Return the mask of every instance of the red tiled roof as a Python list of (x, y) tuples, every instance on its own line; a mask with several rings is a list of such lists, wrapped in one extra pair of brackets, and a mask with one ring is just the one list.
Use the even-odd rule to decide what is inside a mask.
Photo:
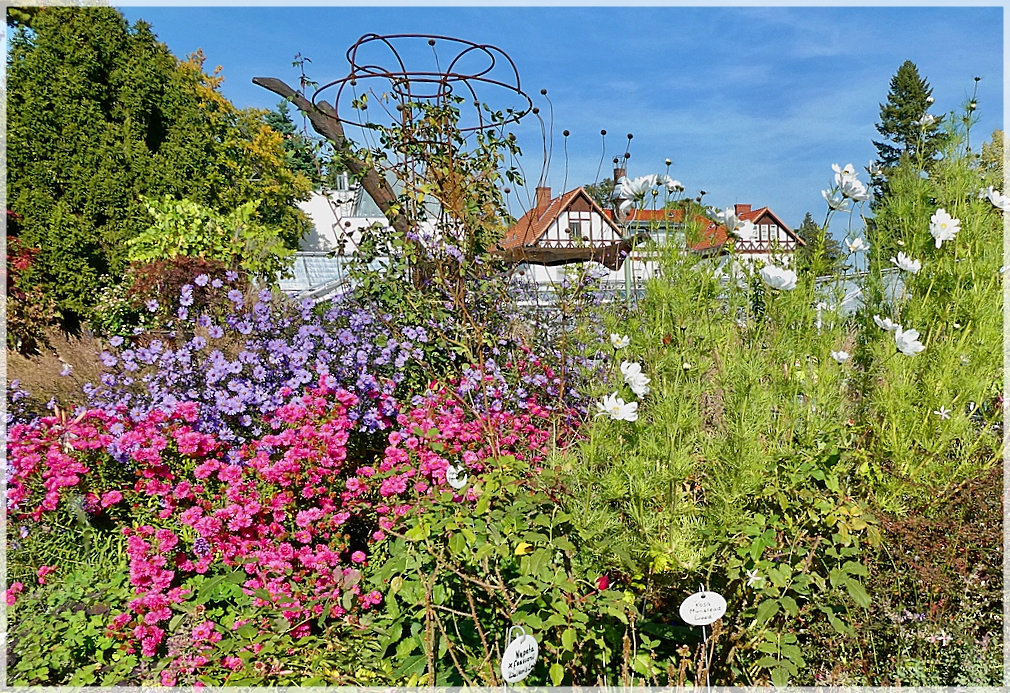
[(548, 228), (559, 216), (580, 194), (586, 198), (597, 212), (601, 213), (611, 224), (615, 232), (620, 236), (620, 230), (610, 219), (602, 208), (587, 194), (583, 188), (579, 187), (550, 200), (547, 206), (539, 209), (535, 207), (526, 212), (516, 223), (506, 231), (504, 239), (499, 244), (502, 249), (507, 250), (535, 244)]
[[(704, 225), (701, 234), (703, 239), (691, 247), (692, 251), (701, 251), (721, 247), (726, 241), (726, 227), (716, 225), (711, 219), (697, 213), (694, 217), (696, 223)], [(640, 210), (632, 210), (625, 222), (655, 222), (670, 221), (674, 223), (682, 222), (683, 214), (683, 209), (661, 209), (657, 210), (644, 209)], [(609, 210), (604, 210), (607, 217), (612, 218), (613, 212)]]

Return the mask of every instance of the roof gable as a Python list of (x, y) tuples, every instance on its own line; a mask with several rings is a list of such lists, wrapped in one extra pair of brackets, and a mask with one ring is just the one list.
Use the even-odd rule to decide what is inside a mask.
[(588, 203), (590, 210), (598, 214), (603, 220), (604, 224), (610, 227), (618, 237), (622, 236), (621, 230), (606, 214), (596, 201), (580, 185), (580, 187), (551, 199), (547, 206), (541, 210), (535, 207), (529, 210), (512, 226), (507, 230), (500, 246), (505, 249), (535, 245), (543, 236), (551, 225), (578, 200)]

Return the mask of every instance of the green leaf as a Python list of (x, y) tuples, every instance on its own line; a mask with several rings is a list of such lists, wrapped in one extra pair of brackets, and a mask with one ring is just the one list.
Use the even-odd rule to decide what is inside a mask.
[(771, 679), (773, 684), (777, 687), (784, 687), (788, 686), (789, 680), (789, 673), (783, 666), (774, 668), (771, 672)]
[(455, 532), (450, 535), (448, 543), (451, 551), (455, 554), (463, 554), (467, 549), (467, 543), (462, 533), (458, 532)]
[(426, 655), (421, 654), (408, 657), (398, 669), (394, 672), (394, 676), (399, 677), (408, 676), (414, 674), (419, 674), (424, 670), (426, 663)]
[(574, 629), (568, 628), (563, 632), (561, 640), (562, 642), (562, 646), (567, 650), (572, 651), (576, 638), (576, 633)]
[(781, 596), (779, 601), (785, 611), (794, 617), (798, 615), (799, 608), (796, 602), (792, 597), (786, 596)]
[(790, 644), (782, 645), (782, 654), (794, 663), (797, 667), (805, 667), (806, 663), (802, 655), (802, 652), (799, 646)]
[(780, 605), (778, 600), (772, 599), (766, 599), (759, 603), (757, 609), (757, 624), (759, 625), (763, 624), (769, 620), (778, 612)]
[(862, 564), (855, 561), (847, 561), (843, 566), (843, 570), (851, 575), (858, 575), (866, 578), (869, 574), (867, 567)]
[(861, 583), (854, 579), (849, 579), (846, 584), (846, 587), (849, 594), (858, 605), (864, 608), (869, 608), (872, 600)]
[(560, 686), (564, 678), (564, 670), (560, 663), (554, 662), (551, 666), (549, 672), (552, 683), (552, 685), (556, 687)]
[(541, 630), (543, 626), (543, 622), (539, 615), (532, 613), (521, 613), (516, 614), (515, 622), (518, 624), (527, 625), (536, 630)]

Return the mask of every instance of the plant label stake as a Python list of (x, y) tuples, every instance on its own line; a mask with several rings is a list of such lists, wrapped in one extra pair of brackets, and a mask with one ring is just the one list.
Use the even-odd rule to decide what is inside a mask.
[(522, 626), (516, 625), (510, 628), (508, 632), (509, 639), (517, 628), (522, 634), (513, 640), (507, 647), (502, 657), (500, 668), (502, 676), (507, 688), (507, 684), (520, 682), (531, 672), (538, 658), (538, 644), (534, 637), (527, 634)]
[(705, 590), (703, 586), (699, 584), (699, 592), (691, 595), (681, 604), (679, 611), (681, 619), (690, 625), (701, 626), (703, 637), (703, 652), (705, 656), (706, 674), (706, 685), (710, 689), (710, 674), (708, 666), (708, 654), (706, 625), (710, 624), (722, 617), (726, 613), (727, 605), (725, 600), (720, 594)]
[(446, 481), (451, 487), (457, 490), (462, 489), (467, 483), (468, 477), (463, 466), (458, 466), (450, 465), (446, 470)]

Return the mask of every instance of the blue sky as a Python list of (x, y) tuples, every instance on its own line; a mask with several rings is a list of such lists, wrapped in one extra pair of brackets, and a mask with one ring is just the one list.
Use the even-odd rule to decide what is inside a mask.
[[(118, 7), (131, 22), (142, 17), (178, 57), (202, 48), (209, 68), (223, 66), (223, 93), (237, 105), (272, 108), (280, 99), (250, 82), (253, 76), (275, 76), (295, 85), (299, 73), (290, 65), (297, 52), (310, 59), (308, 75), (321, 84), (347, 75), (346, 51), (362, 34), (435, 33), (498, 46), (516, 62), (522, 86), (547, 117), (550, 111), (539, 90), (547, 88), (554, 112), (553, 156), (547, 181), (555, 193), (596, 179), (602, 151), (601, 128), (608, 131), (601, 179), (610, 175), (613, 156), (625, 152), (626, 134), (633, 132), (629, 176), (663, 172), (666, 157), (674, 161), (670, 171), (694, 197), (703, 188), (706, 203), (725, 207), (738, 202), (770, 207), (794, 229), (809, 210), (819, 222), (826, 211), (820, 191), (831, 182), (831, 163), (853, 163), (860, 171), (875, 155), (876, 123), (893, 74), (904, 60), (912, 60), (933, 88), (936, 116), (961, 108), (979, 75), (978, 122), (971, 134), (977, 144), (1003, 125), (1003, 7), (459, 7)], [(533, 187), (544, 163), (540, 125), (530, 117), (516, 130), (524, 153), (522, 165)], [(515, 103), (503, 91), (478, 94), (500, 108)], [(430, 51), (413, 56), (408, 68), (431, 69)], [(562, 130), (569, 129), (567, 185)], [(512, 212), (521, 215), (525, 201), (513, 197)]]

